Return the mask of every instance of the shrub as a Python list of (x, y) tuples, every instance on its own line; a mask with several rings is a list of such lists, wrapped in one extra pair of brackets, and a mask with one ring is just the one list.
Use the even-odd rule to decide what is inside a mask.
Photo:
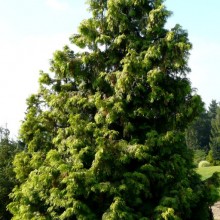
[(210, 165), (211, 164), (207, 161), (205, 160), (201, 161), (200, 161), (198, 165), (198, 168), (205, 167), (209, 167)]

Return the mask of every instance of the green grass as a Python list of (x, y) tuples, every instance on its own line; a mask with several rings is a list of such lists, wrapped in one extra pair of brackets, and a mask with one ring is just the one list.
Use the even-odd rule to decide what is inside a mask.
[(220, 172), (220, 166), (211, 166), (209, 167), (204, 167), (198, 168), (197, 167), (196, 172), (201, 175), (201, 179), (204, 180), (210, 177), (211, 177), (214, 172)]

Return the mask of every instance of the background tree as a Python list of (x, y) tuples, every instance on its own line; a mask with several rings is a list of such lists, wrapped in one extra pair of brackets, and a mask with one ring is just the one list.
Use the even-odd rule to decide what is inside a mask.
[(210, 140), (211, 128), (211, 120), (209, 117), (208, 112), (204, 110), (200, 115), (200, 116), (195, 119), (186, 130), (186, 143), (188, 148), (193, 150), (194, 156), (194, 162), (195, 166), (198, 166), (199, 162), (203, 160), (206, 160), (206, 157), (210, 149), (209, 144)]
[(199, 117), (197, 117), (189, 127), (186, 132), (186, 136), (187, 146), (191, 149), (195, 149), (193, 150), (199, 149), (203, 150), (207, 152), (209, 149), (209, 138), (211, 129), (210, 127), (211, 121), (209, 117), (207, 112), (204, 111)]
[(218, 106), (219, 108), (219, 102), (218, 104), (216, 100), (212, 100), (208, 108), (208, 115), (210, 119), (210, 120), (215, 119), (217, 112)]
[(164, 7), (161, 0), (150, 1), (98, 0), (89, 0), (92, 18), (83, 21), (79, 27), (79, 33), (71, 37), (71, 42), (81, 48), (87, 48), (90, 52), (75, 53), (66, 46), (63, 51), (56, 51), (50, 65), (53, 74), (41, 73), (39, 92), (28, 99), (28, 107), (26, 117), (21, 128), (21, 137), (28, 149), (17, 155), (14, 162), (16, 174), (19, 183), (11, 195), (13, 202), (8, 206), (13, 215), (13, 219), (125, 219), (209, 219), (209, 205), (213, 202), (210, 191), (193, 170), (191, 151), (186, 147), (184, 134), (187, 126), (202, 111), (202, 103), (200, 97), (193, 94), (187, 74), (189, 70), (187, 62), (191, 45), (185, 32), (178, 24), (170, 30), (165, 28), (166, 19), (172, 14)]
[(186, 136), (187, 146), (191, 149), (198, 149), (203, 150), (207, 153), (210, 149), (209, 147), (211, 131), (211, 121), (216, 117), (216, 113), (218, 106), (218, 102), (217, 104), (216, 100), (212, 100), (208, 108), (208, 110), (204, 110), (193, 122), (189, 127), (186, 132)]
[[(216, 152), (213, 153), (213, 149), (211, 148), (216, 148), (214, 147), (217, 143), (216, 144), (214, 143), (218, 140), (214, 140), (217, 135), (216, 130), (217, 128), (214, 127), (218, 126), (218, 121), (214, 122), (216, 119), (217, 115), (217, 111), (219, 107), (219, 104), (215, 101), (217, 100), (212, 100), (209, 106), (208, 111), (208, 115), (210, 123), (209, 122), (210, 127), (209, 138), (209, 151), (207, 156), (207, 160), (211, 163), (215, 164), (219, 162), (213, 158), (213, 154)], [(215, 152), (217, 150), (215, 149), (214, 149)], [(217, 125), (214, 125), (215, 124)]]
[(213, 99), (208, 108), (208, 110), (203, 109), (205, 110), (190, 124), (186, 131), (186, 142), (188, 147), (194, 151), (194, 161), (197, 166), (201, 160), (205, 160), (206, 156), (210, 151), (210, 153), (207, 160), (212, 161), (212, 158), (210, 150), (210, 146), (211, 128), (212, 128), (211, 124), (213, 119), (215, 119), (218, 106), (218, 103), (214, 100)]
[(208, 156), (208, 160), (215, 165), (220, 164), (220, 109), (218, 106), (217, 110), (216, 115), (214, 119), (212, 119), (212, 121), (211, 125), (212, 125), (211, 129), (210, 146), (210, 151)]
[(9, 199), (9, 195), (14, 187), (17, 183), (17, 181), (15, 177), (15, 173), (13, 171), (13, 166), (12, 162), (16, 153), (18, 153), (21, 149), (21, 147), (17, 142), (10, 140), (9, 135), (10, 131), (6, 128), (0, 127), (0, 202), (0, 219), (5, 220), (11, 219), (12, 216), (10, 212), (6, 208), (9, 203), (11, 200)]

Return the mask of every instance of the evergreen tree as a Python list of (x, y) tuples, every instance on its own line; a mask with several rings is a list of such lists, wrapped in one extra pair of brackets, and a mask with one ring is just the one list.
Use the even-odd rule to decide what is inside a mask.
[(218, 128), (215, 128), (216, 126), (218, 127), (218, 123), (216, 118), (217, 116), (217, 111), (219, 107), (219, 104), (215, 101), (217, 100), (212, 100), (208, 108), (208, 112), (209, 124), (208, 123), (207, 127), (209, 130), (209, 134), (208, 132), (209, 138), (209, 153), (207, 157), (207, 158), (211, 163), (215, 162), (214, 163), (217, 161), (213, 158), (213, 149), (212, 149), (215, 144), (216, 140), (214, 140), (217, 135), (216, 130)]
[[(195, 119), (186, 130), (186, 141), (188, 148), (192, 149), (194, 152), (194, 154), (200, 153), (204, 154), (204, 151), (207, 155), (208, 154), (207, 158), (212, 164), (213, 162), (213, 151), (209, 149), (212, 144), (210, 139), (211, 137), (211, 132), (213, 120), (215, 120), (219, 104), (215, 101), (217, 100), (212, 100), (208, 108), (208, 110), (203, 109), (205, 110), (200, 114), (200, 116)], [(216, 136), (215, 134), (212, 135)], [(215, 133), (214, 130), (213, 133)]]
[(220, 164), (220, 107), (218, 107), (216, 112), (216, 116), (212, 121), (211, 125), (212, 125), (211, 131), (210, 144), (210, 151), (208, 157), (209, 161), (214, 164)]
[(41, 72), (39, 92), (29, 98), (26, 116), (21, 128), (21, 138), (28, 148), (16, 156), (14, 161), (16, 176), (19, 182), (11, 195), (13, 202), (8, 206), (13, 215), (13, 220), (20, 219), (26, 220), (35, 219), (41, 220), (52, 219), (127, 219), (209, 219), (209, 206), (213, 201), (207, 185), (201, 182), (199, 176), (193, 171), (192, 155), (185, 143), (184, 132), (188, 124), (202, 111), (202, 103), (200, 97), (193, 94), (187, 74), (189, 70), (187, 62), (191, 45), (185, 32), (178, 24), (170, 30), (165, 28), (166, 19), (172, 14), (164, 7), (162, 0), (128, 0), (89, 0), (89, 5), (93, 17), (83, 21), (79, 27), (79, 33), (71, 37), (71, 42), (81, 48), (87, 48), (90, 52), (75, 53), (66, 46), (63, 51), (55, 52), (51, 65), (51, 74)]
[(191, 149), (195, 150), (199, 149), (208, 152), (209, 150), (209, 146), (211, 130), (211, 119), (208, 112), (204, 111), (200, 116), (195, 119), (191, 125), (187, 128), (186, 135), (187, 146)]
[(13, 188), (17, 183), (17, 181), (15, 177), (15, 173), (13, 171), (13, 166), (12, 162), (15, 155), (17, 153), (22, 149), (20, 145), (17, 142), (10, 140), (9, 135), (9, 130), (6, 128), (0, 127), (0, 202), (0, 219), (2, 220), (6, 220), (11, 219), (12, 215), (11, 214), (7, 209), (7, 205), (12, 201), (9, 198), (9, 194), (10, 194)]
[[(215, 119), (217, 113), (217, 109), (219, 106), (219, 105), (216, 100), (212, 100), (208, 108), (208, 115), (210, 119), (210, 120)], [(211, 125), (211, 122), (210, 123)]]

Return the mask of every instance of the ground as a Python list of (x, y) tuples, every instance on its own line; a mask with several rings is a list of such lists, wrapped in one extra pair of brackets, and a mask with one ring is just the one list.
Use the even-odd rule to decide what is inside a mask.
[(214, 217), (215, 220), (220, 220), (220, 201), (216, 203), (214, 204), (216, 205), (212, 206), (212, 210)]

